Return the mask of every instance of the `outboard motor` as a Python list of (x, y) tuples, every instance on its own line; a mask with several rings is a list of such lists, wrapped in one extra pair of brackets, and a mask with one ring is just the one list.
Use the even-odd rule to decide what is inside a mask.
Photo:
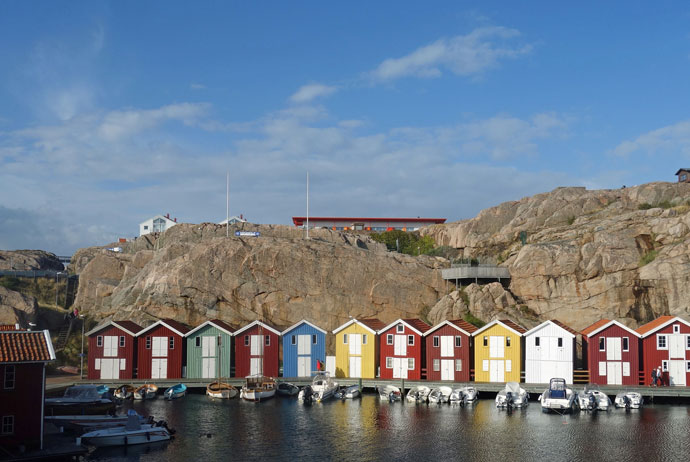
[(461, 392), (461, 396), (460, 405), (464, 407), (467, 403), (468, 399), (468, 395), (464, 392)]
[(508, 409), (512, 409), (514, 405), (514, 400), (512, 392), (508, 391), (506, 393), (506, 399), (505, 401), (507, 410)]
[(626, 410), (630, 410), (631, 406), (631, 399), (628, 395), (624, 395), (623, 398), (624, 406)]
[(590, 393), (588, 397), (587, 409), (590, 411), (593, 411), (597, 406), (596, 399), (595, 395)]
[(306, 385), (304, 389), (303, 402), (306, 403), (313, 403), (314, 397), (313, 389), (310, 385)]

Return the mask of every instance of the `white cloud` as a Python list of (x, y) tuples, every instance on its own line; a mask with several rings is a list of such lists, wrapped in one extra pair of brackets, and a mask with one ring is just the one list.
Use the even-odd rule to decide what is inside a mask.
[(301, 87), (290, 97), (290, 100), (295, 103), (307, 103), (319, 97), (325, 97), (330, 95), (337, 91), (337, 87), (314, 83), (312, 84), (308, 84)]
[(204, 89), (207, 87), (203, 84), (199, 83), (190, 83), (190, 88), (194, 90), (199, 90)]
[(426, 46), (420, 48), (403, 57), (387, 59), (368, 75), (375, 81), (387, 81), (410, 76), (430, 78), (441, 76), (445, 70), (461, 76), (475, 75), (498, 65), (501, 60), (516, 58), (531, 52), (531, 45), (517, 45), (509, 42), (520, 35), (518, 30), (502, 27), (485, 27), (476, 29), (467, 35), (456, 36), (449, 39), (444, 38)]
[(107, 140), (113, 140), (125, 136), (130, 136), (134, 134), (158, 125), (166, 121), (173, 120), (181, 121), (188, 125), (192, 124), (202, 116), (206, 114), (209, 105), (204, 103), (182, 103), (169, 105), (157, 109), (149, 110), (136, 109), (121, 111), (113, 111), (105, 115), (102, 122), (98, 128), (100, 135)]
[(621, 156), (627, 156), (638, 151), (642, 151), (651, 154), (660, 152), (665, 153), (681, 153), (686, 155), (690, 155), (690, 120), (686, 120), (645, 133), (633, 140), (627, 140), (622, 142), (612, 150), (613, 154)]

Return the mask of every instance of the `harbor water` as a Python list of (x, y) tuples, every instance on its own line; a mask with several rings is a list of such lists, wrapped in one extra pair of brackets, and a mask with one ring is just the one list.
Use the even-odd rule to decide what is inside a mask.
[(261, 403), (251, 403), (240, 400), (213, 400), (201, 394), (192, 394), (174, 401), (155, 400), (125, 403), (117, 412), (122, 413), (131, 407), (141, 414), (167, 420), (170, 427), (177, 430), (176, 438), (168, 442), (122, 448), (102, 448), (91, 453), (87, 460), (177, 461), (256, 460), (417, 460), (517, 461), (553, 460), (592, 461), (688, 460), (690, 452), (690, 407), (685, 405), (649, 404), (640, 410), (627, 411), (619, 409), (591, 414), (582, 412), (572, 415), (543, 414), (539, 402), (531, 402), (527, 409), (509, 412), (496, 410), (493, 399), (485, 399), (465, 408), (455, 406), (381, 402), (375, 394), (365, 394), (361, 399), (344, 401), (334, 400), (325, 403), (305, 406), (293, 398), (277, 398)]

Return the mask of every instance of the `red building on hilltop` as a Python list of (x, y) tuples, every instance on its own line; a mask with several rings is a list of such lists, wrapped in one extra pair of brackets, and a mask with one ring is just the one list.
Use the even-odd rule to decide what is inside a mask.
[(662, 316), (638, 328), (637, 331), (641, 336), (643, 364), (642, 369), (645, 373), (645, 379), (651, 376), (651, 369), (661, 367), (664, 384), (674, 386), (687, 386), (690, 382), (690, 323), (678, 317), (670, 316)]
[(472, 367), (472, 334), (476, 331), (477, 327), (463, 320), (447, 320), (433, 327), (425, 332), (426, 358), (426, 376), (429, 381), (448, 380), (466, 382), (470, 382), (470, 371)]
[(131, 321), (109, 321), (87, 332), (88, 342), (88, 379), (130, 379), (134, 378), (135, 363), (137, 358), (137, 335), (143, 328)]
[(279, 365), (280, 331), (258, 320), (234, 332), (235, 346), (235, 377), (243, 377), (260, 374), (273, 377), (278, 377)]
[(420, 380), (422, 366), (424, 346), (423, 335), (432, 327), (418, 319), (399, 319), (378, 331), (380, 358), (380, 378), (385, 379), (395, 379), (400, 378), (405, 379)]
[(583, 362), (588, 366), (590, 377), (590, 382), (603, 385), (639, 385), (639, 334), (633, 330), (614, 320), (603, 319), (593, 324), (581, 331), (583, 343)]
[(182, 378), (186, 347), (185, 335), (190, 329), (185, 325), (171, 319), (160, 320), (137, 333), (138, 360), (137, 367), (137, 378), (142, 379), (175, 378)]
[(30, 331), (20, 330), (14, 326), (0, 326), (0, 397), (0, 448), (13, 449), (22, 446), (43, 448), (43, 431), (45, 384), (45, 365), (56, 358), (48, 331)]

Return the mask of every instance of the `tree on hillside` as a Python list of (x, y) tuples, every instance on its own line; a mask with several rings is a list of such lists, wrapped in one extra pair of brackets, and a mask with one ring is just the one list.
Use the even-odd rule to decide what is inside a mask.
[(389, 251), (396, 251), (411, 255), (419, 255), (431, 252), (435, 246), (434, 240), (429, 236), (420, 236), (416, 233), (412, 233), (399, 230), (392, 230), (379, 233), (372, 233), (371, 236), (376, 241), (386, 244)]

